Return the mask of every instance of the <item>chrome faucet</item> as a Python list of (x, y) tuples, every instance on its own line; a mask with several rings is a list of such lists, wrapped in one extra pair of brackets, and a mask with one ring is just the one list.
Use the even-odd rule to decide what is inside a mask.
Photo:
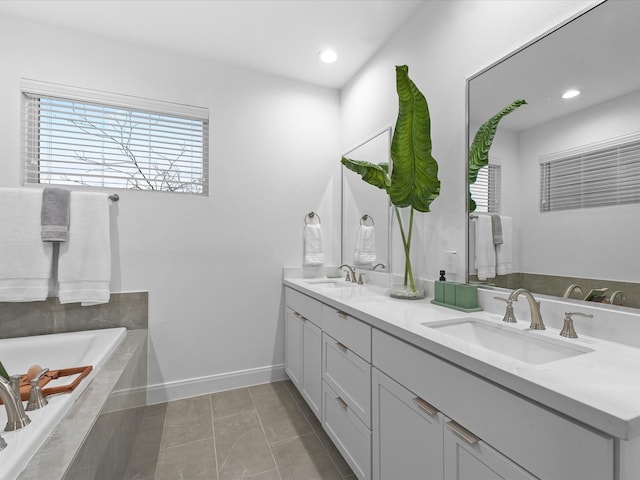
[(348, 270), (345, 279), (346, 282), (351, 282), (356, 283), (356, 274), (354, 268), (346, 264), (342, 264), (339, 268), (341, 271), (345, 266)]
[(543, 322), (540, 310), (540, 302), (535, 299), (530, 291), (522, 288), (513, 291), (508, 297), (507, 301), (516, 301), (520, 295), (524, 295), (528, 302), (530, 307), (531, 316), (531, 320), (530, 329), (539, 330), (545, 330), (545, 326)]
[(579, 295), (583, 295), (584, 294), (581, 286), (580, 286), (576, 284), (571, 284), (565, 291), (563, 295), (564, 298), (569, 298), (574, 291)]
[(20, 395), (15, 393), (19, 390), (19, 376), (12, 376), (10, 382), (5, 381), (4, 379), (0, 378), (0, 398), (2, 398), (7, 414), (7, 423), (4, 430), (7, 431), (13, 431), (27, 426), (31, 421), (24, 409)]

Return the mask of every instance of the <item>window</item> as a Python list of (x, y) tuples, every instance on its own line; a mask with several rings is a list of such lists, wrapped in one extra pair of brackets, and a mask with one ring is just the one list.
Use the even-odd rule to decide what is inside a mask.
[(476, 182), (470, 186), (471, 195), (476, 204), (476, 212), (495, 213), (500, 213), (500, 197), (501, 169), (500, 165), (490, 164), (481, 168), (478, 172)]
[(584, 147), (578, 150), (570, 151), (543, 157), (540, 164), (540, 211), (545, 212), (640, 203), (640, 133)]
[(65, 185), (79, 185), (91, 187), (118, 188), (199, 194), (208, 195), (208, 110), (200, 108), (31, 81), (22, 81), (24, 109), (24, 165), (25, 183)]

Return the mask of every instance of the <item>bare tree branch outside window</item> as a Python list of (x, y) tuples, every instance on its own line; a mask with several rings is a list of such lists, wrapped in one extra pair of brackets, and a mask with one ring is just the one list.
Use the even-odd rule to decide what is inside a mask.
[(206, 122), (154, 113), (45, 97), (38, 97), (38, 182), (43, 183), (121, 188), (202, 194), (205, 190), (206, 172), (204, 157), (206, 145)]

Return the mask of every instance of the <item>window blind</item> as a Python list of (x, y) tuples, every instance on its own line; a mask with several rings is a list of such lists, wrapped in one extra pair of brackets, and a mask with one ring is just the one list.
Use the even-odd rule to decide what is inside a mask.
[(592, 145), (575, 152), (569, 151), (550, 159), (542, 157), (540, 165), (540, 211), (545, 212), (640, 203), (640, 134), (625, 137)]
[(30, 81), (23, 85), (24, 121), (24, 183), (33, 183), (147, 190), (204, 194), (208, 194), (208, 110), (158, 101), (91, 91)]
[(495, 213), (500, 213), (501, 191), (501, 169), (500, 165), (490, 164), (481, 168), (478, 172), (476, 182), (470, 186), (471, 195), (476, 204), (476, 212)]

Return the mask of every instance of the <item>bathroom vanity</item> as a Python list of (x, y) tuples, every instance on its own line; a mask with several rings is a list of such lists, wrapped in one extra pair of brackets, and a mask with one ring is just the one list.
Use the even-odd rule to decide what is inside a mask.
[(302, 279), (285, 277), (286, 371), (359, 479), (476, 479), (489, 478), (524, 479), (575, 479), (614, 480), (640, 478), (639, 460), (640, 442), (640, 386), (637, 381), (640, 366), (640, 349), (592, 337), (563, 339), (556, 328), (532, 332), (524, 316), (515, 326), (502, 323), (501, 316), (484, 312), (467, 314), (431, 304), (428, 300), (408, 301), (390, 299), (385, 288), (373, 285), (359, 286), (336, 279)]

